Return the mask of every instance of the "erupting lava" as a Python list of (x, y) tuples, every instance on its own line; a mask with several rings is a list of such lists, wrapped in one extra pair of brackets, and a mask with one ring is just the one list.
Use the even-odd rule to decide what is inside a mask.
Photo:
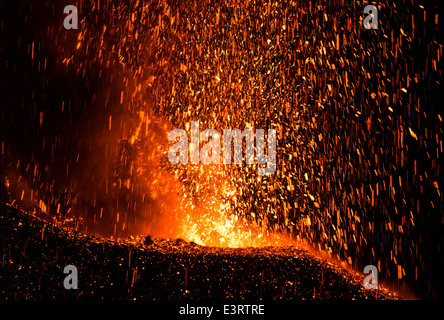
[[(134, 133), (128, 140), (133, 149), (137, 151), (133, 156), (134, 169), (137, 183), (152, 198), (162, 202), (161, 209), (155, 219), (144, 232), (160, 237), (171, 238), (182, 238), (187, 241), (192, 241), (200, 245), (224, 247), (250, 247), (279, 246), (296, 243), (286, 237), (270, 233), (266, 227), (260, 227), (234, 214), (231, 205), (236, 202), (236, 191), (231, 185), (223, 170), (224, 165), (180, 165), (176, 167), (168, 164), (166, 151), (168, 146), (165, 142), (167, 135), (167, 128), (171, 128), (170, 124), (158, 125), (154, 131), (150, 125), (152, 118), (147, 117), (144, 111), (140, 111), (140, 121)], [(147, 138), (150, 142), (147, 146), (144, 142)], [(130, 189), (130, 182), (125, 186)]]
[[(381, 276), (400, 285), (411, 284), (425, 296), (435, 297), (442, 293), (442, 259), (443, 199), (440, 181), (443, 148), (442, 101), (442, 47), (438, 1), (421, 5), (414, 1), (378, 1), (379, 18), (378, 29), (367, 30), (363, 25), (365, 1), (357, 1), (159, 0), (90, 0), (77, 2), (79, 29), (67, 31), (63, 26), (63, 1), (41, 1), (34, 5), (17, 4), (18, 14), (13, 1), (0, 1), (2, 10), (7, 9), (0, 23), (1, 36), (0, 65), (2, 108), (0, 115), (0, 179), (5, 181), (12, 198), (26, 210), (43, 211), (46, 219), (76, 221), (76, 230), (91, 235), (116, 238), (149, 235), (164, 238), (180, 238), (203, 245), (223, 247), (275, 246), (292, 245), (313, 247), (359, 270), (368, 265), (377, 265)], [(276, 165), (271, 175), (259, 176), (257, 163), (199, 165), (192, 161), (175, 165), (168, 161), (168, 133), (177, 127), (190, 134), (190, 125), (197, 120), (201, 132), (206, 129), (268, 129), (276, 133)]]

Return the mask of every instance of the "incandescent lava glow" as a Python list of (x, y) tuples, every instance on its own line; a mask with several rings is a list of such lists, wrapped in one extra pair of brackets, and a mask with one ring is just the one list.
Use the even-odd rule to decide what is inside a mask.
[(230, 215), (226, 210), (226, 205), (214, 201), (207, 210), (192, 208), (185, 208), (186, 216), (179, 221), (180, 232), (177, 236), (188, 241), (192, 241), (198, 244), (209, 246), (226, 247), (239, 248), (246, 247), (278, 246), (287, 243), (283, 238), (271, 235), (265, 231), (254, 225), (250, 225), (233, 214)]
[[(230, 183), (223, 170), (224, 165), (190, 165), (168, 166), (167, 161), (161, 161), (167, 157), (166, 151), (169, 146), (165, 145), (166, 129), (172, 126), (165, 124), (155, 133), (156, 139), (148, 138), (151, 142), (147, 150), (141, 150), (136, 147), (143, 145), (142, 141), (154, 133), (147, 129), (142, 131), (142, 128), (149, 128), (149, 121), (144, 111), (139, 112), (140, 122), (128, 140), (131, 146), (139, 151), (133, 160), (135, 172), (140, 177), (137, 183), (144, 184), (145, 192), (149, 193), (150, 197), (162, 203), (164, 210), (156, 217), (159, 221), (151, 223), (146, 232), (156, 236), (172, 238), (179, 238), (202, 245), (208, 246), (237, 248), (248, 247), (279, 246), (296, 243), (282, 236), (271, 233), (266, 229), (233, 214), (232, 205), (237, 202), (236, 190)], [(148, 151), (155, 150), (158, 154)], [(127, 188), (132, 188), (128, 183)]]
[[(180, 232), (177, 236), (202, 245), (222, 247), (250, 247), (279, 246), (291, 243), (282, 237), (275, 235), (269, 233), (265, 228), (261, 228), (231, 213), (229, 204), (220, 200), (215, 195), (208, 195), (204, 201), (204, 205), (200, 207), (196, 207), (188, 202), (184, 207), (184, 214), (178, 221)], [(225, 187), (221, 187), (222, 192), (226, 192), (224, 196), (235, 198), (234, 191), (228, 191)], [(188, 201), (184, 198), (184, 202)]]

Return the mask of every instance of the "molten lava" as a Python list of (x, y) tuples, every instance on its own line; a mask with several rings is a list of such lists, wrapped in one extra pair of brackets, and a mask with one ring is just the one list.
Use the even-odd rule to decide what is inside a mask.
[[(167, 124), (156, 126), (156, 130), (150, 129), (150, 120), (142, 110), (139, 115), (140, 121), (131, 137), (127, 139), (130, 145), (138, 151), (133, 160), (135, 167), (131, 169), (136, 173), (136, 182), (151, 199), (156, 199), (162, 203), (162, 208), (145, 232), (156, 236), (168, 238), (182, 238), (187, 241), (192, 241), (200, 245), (224, 247), (249, 247), (280, 246), (289, 244), (294, 242), (282, 236), (270, 233), (266, 227), (260, 227), (234, 214), (231, 206), (236, 200), (236, 191), (231, 185), (223, 169), (227, 167), (222, 165), (181, 165), (177, 167), (166, 164), (168, 144), (166, 144), (167, 130), (171, 125)], [(148, 138), (150, 147), (141, 149), (136, 146), (144, 146)], [(130, 190), (130, 182), (124, 186)]]

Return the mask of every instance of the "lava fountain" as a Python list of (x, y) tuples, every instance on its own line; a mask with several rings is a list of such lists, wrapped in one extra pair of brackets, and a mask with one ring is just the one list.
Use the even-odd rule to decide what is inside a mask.
[[(362, 25), (364, 1), (210, 1), (130, 0), (125, 2), (88, 0), (78, 2), (79, 30), (63, 29), (63, 1), (28, 6), (22, 5), (16, 22), (1, 18), (2, 35), (2, 43), (7, 50), (0, 50), (2, 83), (1, 138), (1, 171), (14, 202), (61, 223), (68, 220), (85, 233), (117, 238), (146, 234), (166, 238), (180, 238), (208, 246), (239, 247), (295, 244), (312, 246), (360, 270), (370, 264), (378, 266), (381, 278), (389, 278), (399, 285), (409, 282), (425, 296), (439, 296), (442, 264), (442, 194), (439, 183), (443, 131), (440, 98), (442, 52), (437, 5), (418, 5), (404, 1), (379, 1), (381, 23), (376, 30), (366, 30)], [(203, 129), (276, 129), (277, 138), (275, 174), (258, 176), (256, 164), (229, 165), (171, 164), (168, 160), (168, 133), (177, 127), (189, 131), (191, 122), (198, 121)], [(16, 17), (13, 6), (1, 2), (11, 17)]]

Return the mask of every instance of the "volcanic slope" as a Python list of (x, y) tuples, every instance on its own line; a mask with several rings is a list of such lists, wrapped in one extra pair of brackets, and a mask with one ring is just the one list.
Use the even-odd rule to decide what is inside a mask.
[[(98, 300), (103, 299), (142, 300), (200, 300), (250, 299), (277, 300), (327, 299), (398, 299), (398, 295), (381, 286), (379, 290), (365, 290), (362, 285), (364, 276), (341, 268), (306, 251), (292, 246), (237, 249), (206, 247), (180, 240), (162, 239), (146, 236), (113, 240), (90, 236), (58, 226), (6, 204), (2, 204), (0, 212), (0, 300), (17, 299), (52, 299), (71, 300), (75, 299)], [(78, 290), (65, 290), (63, 284), (65, 276), (63, 272), (65, 265), (75, 265), (78, 270)]]

